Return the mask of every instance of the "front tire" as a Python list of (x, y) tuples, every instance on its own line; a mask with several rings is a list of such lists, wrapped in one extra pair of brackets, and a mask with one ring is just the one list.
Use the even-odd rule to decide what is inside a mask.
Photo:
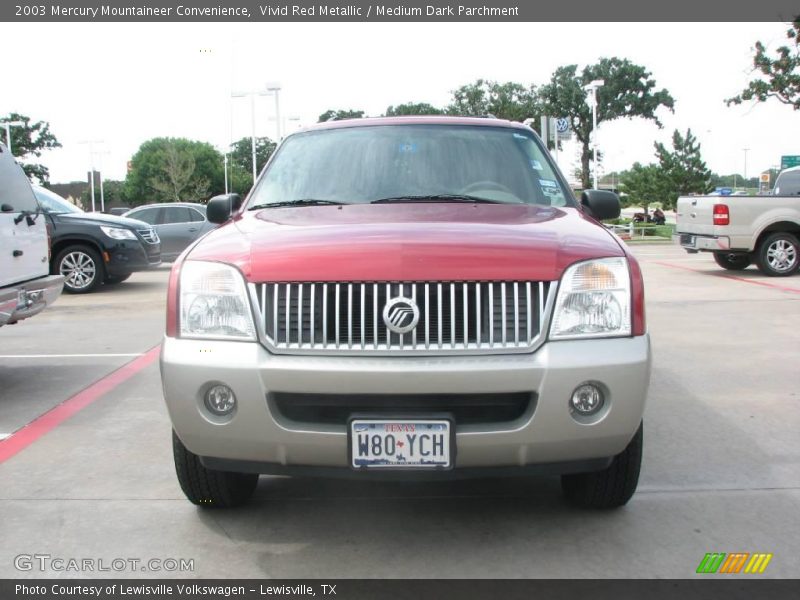
[(562, 489), (568, 501), (573, 504), (584, 508), (603, 509), (617, 508), (626, 504), (634, 494), (638, 483), (641, 463), (643, 442), (643, 423), (639, 428), (631, 441), (622, 453), (616, 456), (609, 467), (604, 470), (597, 472), (573, 474), (562, 476)]
[(800, 243), (795, 235), (789, 233), (779, 232), (767, 236), (760, 245), (757, 251), (757, 265), (760, 271), (768, 276), (778, 277), (791, 275), (797, 271), (800, 264)]
[(59, 252), (54, 261), (54, 273), (65, 276), (64, 291), (74, 294), (80, 294), (89, 293), (97, 289), (103, 281), (105, 274), (105, 270), (99, 253), (91, 247), (83, 245), (72, 245)]
[(746, 269), (751, 263), (751, 259), (749, 255), (745, 253), (721, 252), (714, 252), (714, 258), (717, 264), (724, 269), (738, 271)]
[(203, 466), (198, 456), (188, 451), (173, 430), (173, 453), (177, 477), (182, 490), (189, 501), (198, 506), (205, 508), (229, 508), (242, 505), (251, 497), (256, 488), (259, 475), (210, 470)]

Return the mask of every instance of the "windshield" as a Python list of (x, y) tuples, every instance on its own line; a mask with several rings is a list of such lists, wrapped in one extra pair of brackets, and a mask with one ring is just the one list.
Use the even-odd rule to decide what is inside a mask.
[(573, 205), (570, 197), (535, 137), (525, 130), (503, 127), (422, 124), (418, 125), (378, 125), (314, 131), (294, 135), (285, 141), (267, 168), (249, 202), (249, 208), (275, 204), (284, 205), (297, 202), (338, 203), (344, 204), (428, 199), (432, 201), (446, 201), (452, 196), (465, 200), (556, 206)]
[(34, 186), (34, 193), (41, 207), (45, 212), (52, 213), (83, 213), (84, 211), (53, 192), (44, 188)]

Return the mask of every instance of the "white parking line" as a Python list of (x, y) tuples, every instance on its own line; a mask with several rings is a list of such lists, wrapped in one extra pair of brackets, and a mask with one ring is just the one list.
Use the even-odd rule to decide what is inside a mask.
[(143, 353), (98, 353), (96, 354), (40, 354), (0, 355), (0, 359), (25, 359), (48, 358), (100, 358), (109, 357), (113, 358), (126, 357), (136, 357), (143, 356)]

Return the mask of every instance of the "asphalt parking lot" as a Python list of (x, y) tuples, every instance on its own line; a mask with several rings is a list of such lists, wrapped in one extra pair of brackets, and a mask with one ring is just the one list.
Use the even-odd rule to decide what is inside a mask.
[[(645, 454), (639, 490), (627, 507), (613, 512), (582, 511), (563, 505), (557, 478), (508, 479), (414, 484), (262, 478), (254, 501), (240, 510), (211, 512), (197, 509), (184, 499), (173, 472), (169, 422), (162, 399), (156, 353), (163, 332), (167, 268), (134, 275), (129, 281), (87, 296), (63, 296), (46, 312), (31, 321), (0, 329), (0, 436), (19, 432), (0, 444), (0, 578), (56, 576), (307, 577), (675, 577), (691, 577), (706, 552), (766, 552), (774, 555), (763, 577), (800, 577), (797, 517), (800, 509), (800, 422), (797, 368), (800, 349), (796, 330), (800, 317), (800, 276), (771, 280), (752, 268), (737, 274), (721, 271), (708, 255), (688, 255), (672, 245), (635, 245), (646, 279), (648, 319), (654, 350), (654, 369), (645, 420)], [(15, 557), (36, 554), (82, 559), (191, 559), (195, 567), (190, 572), (126, 570), (82, 573), (17, 569)]]

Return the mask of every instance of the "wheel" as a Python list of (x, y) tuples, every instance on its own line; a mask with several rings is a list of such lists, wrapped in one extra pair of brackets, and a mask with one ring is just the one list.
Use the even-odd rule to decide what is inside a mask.
[(797, 237), (791, 233), (778, 232), (767, 236), (760, 245), (757, 251), (756, 260), (759, 270), (767, 276), (788, 276), (796, 272), (800, 263), (797, 256), (800, 251), (800, 244)]
[(97, 251), (86, 245), (73, 245), (62, 250), (56, 257), (54, 264), (54, 272), (65, 276), (64, 291), (75, 294), (79, 294), (92, 292), (102, 283), (104, 276), (104, 266)]
[(604, 509), (620, 507), (626, 504), (635, 492), (638, 482), (642, 455), (643, 437), (643, 425), (641, 424), (633, 438), (624, 451), (615, 457), (609, 467), (602, 471), (596, 472), (566, 475), (562, 476), (562, 489), (568, 501), (582, 507)]
[(745, 253), (725, 252), (714, 252), (714, 258), (717, 264), (721, 267), (728, 270), (745, 270), (751, 263), (751, 259), (749, 255)]
[(180, 485), (188, 500), (194, 504), (206, 508), (228, 508), (242, 505), (252, 496), (258, 481), (258, 474), (246, 474), (212, 470), (204, 467), (201, 463), (199, 457), (189, 451), (182, 443), (173, 430), (173, 453), (177, 476)]
[(120, 275), (112, 275), (106, 274), (104, 279), (104, 283), (111, 285), (123, 282), (127, 280), (133, 274), (131, 273)]

